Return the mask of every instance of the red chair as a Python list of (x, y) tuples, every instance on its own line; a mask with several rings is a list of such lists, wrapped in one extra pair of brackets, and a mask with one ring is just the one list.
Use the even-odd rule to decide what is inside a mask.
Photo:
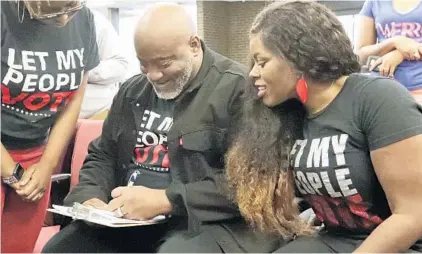
[(78, 130), (75, 137), (75, 143), (73, 151), (73, 154), (71, 162), (71, 187), (77, 184), (79, 180), (79, 172), (87, 155), (88, 151), (88, 145), (95, 139), (100, 136), (102, 131), (103, 121), (101, 120), (93, 120), (81, 119), (78, 123)]
[[(88, 151), (88, 146), (90, 142), (97, 138), (101, 134), (103, 122), (102, 120), (96, 120), (80, 119), (77, 124), (74, 140), (69, 147), (70, 151), (72, 154), (70, 163), (67, 164), (68, 165), (70, 164), (71, 176), (71, 187), (78, 183), (79, 176), (79, 172), (82, 166)], [(45, 245), (51, 237), (59, 231), (60, 226), (47, 226), (42, 229), (35, 246), (33, 253), (40, 253)], [(54, 181), (58, 179), (66, 177), (66, 175), (56, 175), (52, 176), (52, 180)], [(62, 165), (66, 165), (66, 161), (65, 163), (64, 161)], [(54, 173), (60, 173), (59, 171)]]

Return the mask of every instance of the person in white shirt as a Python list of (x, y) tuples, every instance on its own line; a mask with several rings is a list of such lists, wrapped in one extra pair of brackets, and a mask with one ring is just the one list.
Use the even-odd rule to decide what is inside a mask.
[(104, 119), (107, 115), (108, 110), (110, 107), (113, 99), (119, 88), (119, 82), (125, 81), (128, 75), (127, 71), (129, 62), (121, 49), (121, 43), (119, 43), (119, 37), (112, 25), (102, 14), (93, 10), (96, 29), (97, 46), (99, 50), (100, 64), (89, 73), (88, 82), (86, 89), (85, 94), (80, 113), (79, 118)]

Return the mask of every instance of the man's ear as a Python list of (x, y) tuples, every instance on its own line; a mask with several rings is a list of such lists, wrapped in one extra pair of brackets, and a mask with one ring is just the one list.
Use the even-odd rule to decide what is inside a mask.
[(189, 45), (191, 49), (194, 54), (194, 56), (197, 56), (198, 54), (201, 50), (201, 43), (199, 38), (196, 34), (195, 36), (192, 36), (190, 40)]

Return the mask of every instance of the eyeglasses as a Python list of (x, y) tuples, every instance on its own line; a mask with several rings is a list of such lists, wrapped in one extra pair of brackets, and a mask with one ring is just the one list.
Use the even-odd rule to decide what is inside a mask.
[[(41, 13), (41, 1), (37, 1), (37, 4), (38, 12), (35, 12), (35, 11), (30, 4), (26, 5), (30, 15), (31, 20), (32, 19), (39, 19), (39, 20), (55, 18), (59, 16), (68, 14), (72, 15), (83, 8), (86, 4), (86, 0), (81, 0), (78, 5), (68, 8), (62, 11), (51, 13)], [(27, 1), (31, 1), (29, 0), (24, 0)]]

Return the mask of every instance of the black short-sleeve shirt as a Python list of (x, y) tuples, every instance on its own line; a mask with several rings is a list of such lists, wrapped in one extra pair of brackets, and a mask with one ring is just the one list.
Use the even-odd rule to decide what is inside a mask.
[(30, 13), (26, 12), (22, 24), (18, 18), (18, 10), (16, 1), (1, 1), (1, 125), (2, 142), (7, 149), (24, 148), (31, 148), (45, 141), (50, 129), (59, 114), (68, 103), (81, 84), (83, 74), (98, 65), (99, 61), (93, 17), (92, 13), (86, 8), (81, 9), (63, 28), (44, 24), (37, 20), (28, 18)]
[[(369, 152), (422, 133), (422, 108), (402, 85), (391, 79), (354, 74), (349, 76), (337, 97), (321, 112), (317, 115), (306, 119), (303, 134), (303, 139), (295, 142), (291, 152), (291, 161), (297, 190), (310, 204), (314, 210), (318, 219), (324, 223), (328, 229), (337, 232), (344, 231), (359, 234), (368, 234), (391, 214), (385, 195), (375, 173)], [(406, 170), (404, 167), (396, 170)]]

